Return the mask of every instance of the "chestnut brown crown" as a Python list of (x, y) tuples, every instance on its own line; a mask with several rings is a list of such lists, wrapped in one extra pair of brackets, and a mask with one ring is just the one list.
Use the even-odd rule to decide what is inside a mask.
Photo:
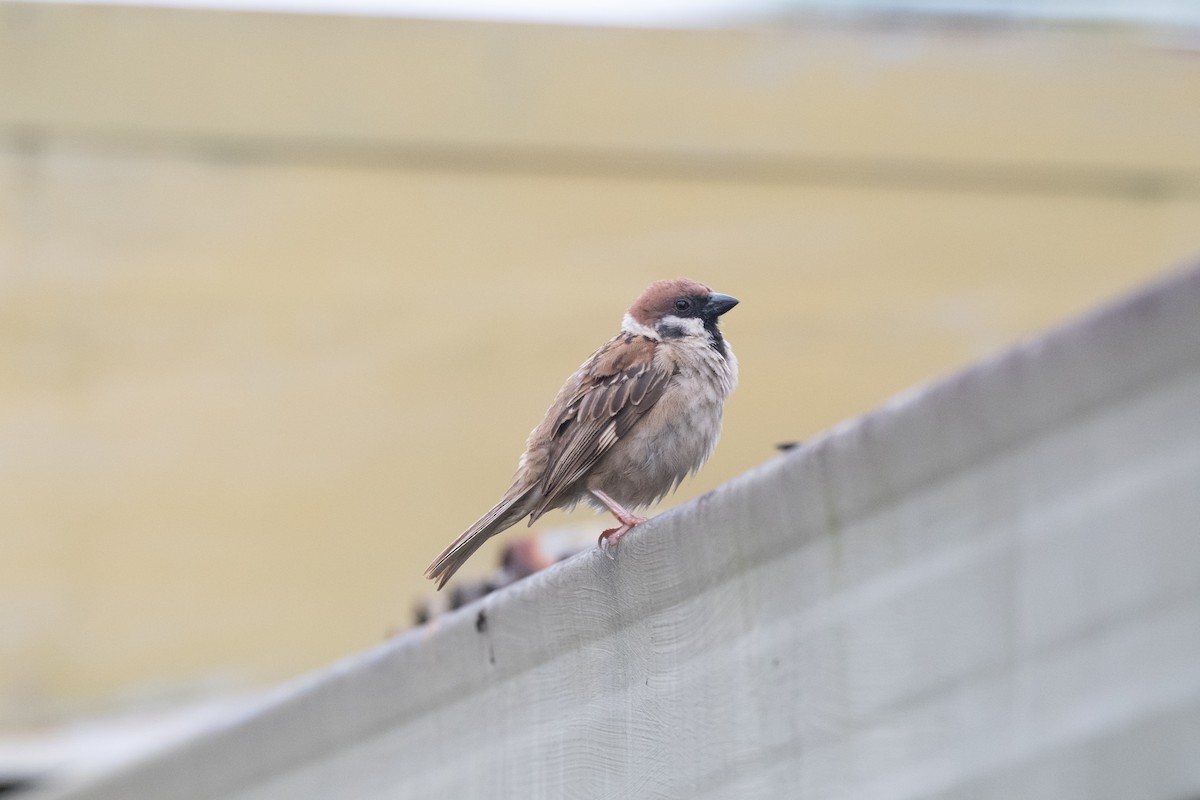
[(701, 303), (706, 302), (712, 290), (707, 286), (689, 279), (658, 280), (646, 288), (629, 309), (630, 316), (641, 325), (652, 327), (662, 318), (675, 313), (674, 304), (677, 300), (692, 300)]
[(629, 309), (629, 315), (635, 322), (648, 328), (654, 328), (658, 322), (668, 316), (685, 317), (698, 317), (711, 324), (715, 324), (716, 318), (739, 303), (736, 298), (714, 292), (707, 286), (691, 279), (675, 279), (655, 281), (642, 293)]

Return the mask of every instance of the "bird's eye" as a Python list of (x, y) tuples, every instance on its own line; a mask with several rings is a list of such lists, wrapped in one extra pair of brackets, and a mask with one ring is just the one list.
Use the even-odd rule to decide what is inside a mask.
[(681, 298), (674, 301), (674, 307), (677, 312), (685, 312), (692, 308), (692, 302), (688, 299)]

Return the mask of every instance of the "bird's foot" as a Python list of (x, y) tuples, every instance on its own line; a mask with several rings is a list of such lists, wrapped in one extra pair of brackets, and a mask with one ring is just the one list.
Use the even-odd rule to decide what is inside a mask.
[(615, 547), (621, 537), (634, 527), (646, 521), (646, 518), (634, 514), (618, 503), (601, 490), (597, 489), (591, 489), (592, 494), (605, 505), (621, 524), (619, 527), (604, 531), (599, 537), (598, 544), (600, 548), (610, 559), (614, 558), (610, 548)]
[(623, 525), (619, 527), (605, 530), (600, 535), (598, 539), (598, 545), (600, 550), (611, 560), (616, 560), (610, 548), (615, 547), (621, 536), (628, 531), (628, 527)]
[(602, 552), (611, 559), (615, 559), (612, 551), (617, 545), (622, 537), (637, 525), (646, 521), (643, 517), (631, 515), (627, 518), (619, 520), (623, 523), (618, 527), (606, 530), (601, 533), (598, 540), (598, 544)]

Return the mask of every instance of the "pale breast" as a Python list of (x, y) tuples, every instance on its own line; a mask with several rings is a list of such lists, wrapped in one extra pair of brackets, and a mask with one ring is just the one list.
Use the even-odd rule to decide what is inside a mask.
[(677, 373), (657, 403), (617, 446), (607, 454), (587, 482), (588, 487), (600, 488), (622, 504), (633, 507), (649, 505), (673, 490), (684, 477), (700, 468), (714, 450), (720, 434), (724, 402), (737, 383), (737, 362), (730, 348), (724, 358), (704, 342), (684, 341), (671, 348), (660, 347), (663, 357), (673, 360)]

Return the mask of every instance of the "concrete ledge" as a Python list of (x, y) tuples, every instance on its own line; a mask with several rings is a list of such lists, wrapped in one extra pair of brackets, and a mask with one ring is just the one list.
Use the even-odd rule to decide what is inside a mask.
[(62, 798), (544, 797), (1177, 798), (1200, 793), (1200, 541), (1200, 270), (1192, 270), (931, 387), (912, 392), (652, 522), (624, 541), (614, 562), (593, 551), (397, 640), (284, 688), (245, 718), (117, 774), (59, 793)]

